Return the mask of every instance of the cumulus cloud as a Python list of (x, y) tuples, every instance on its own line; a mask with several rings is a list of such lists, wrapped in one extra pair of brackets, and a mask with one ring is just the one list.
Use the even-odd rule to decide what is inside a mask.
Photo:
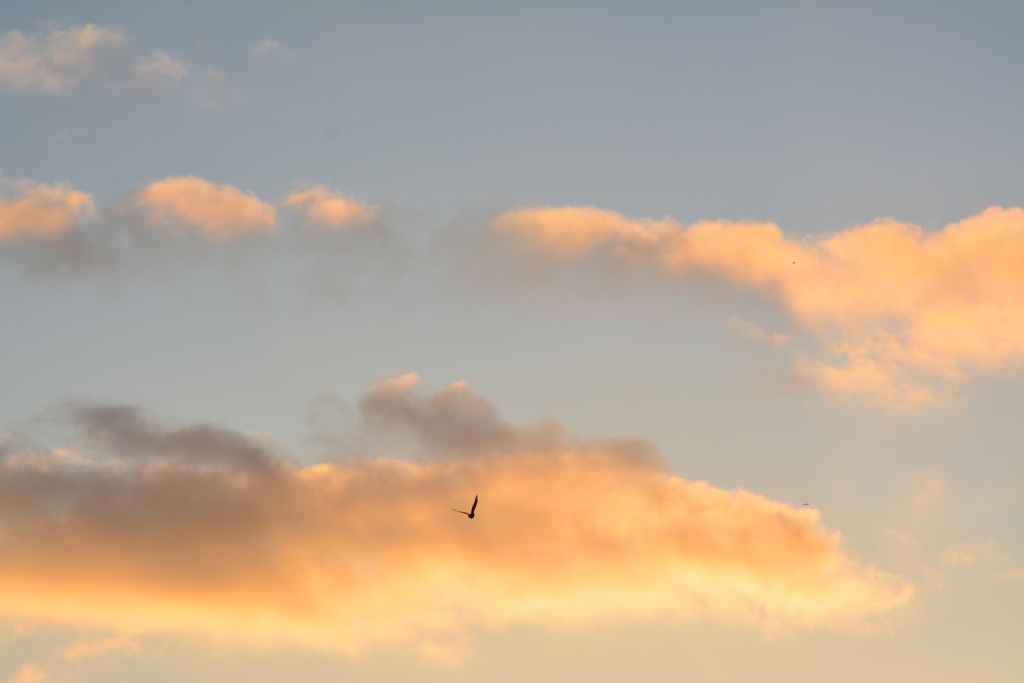
[(146, 222), (153, 226), (187, 226), (196, 228), (204, 235), (216, 240), (228, 240), (248, 235), (271, 232), (277, 225), (275, 208), (261, 201), (254, 195), (244, 193), (236, 187), (227, 184), (217, 185), (196, 176), (182, 177), (169, 177), (147, 186), (140, 191), (134, 201), (135, 207), (144, 212)]
[(177, 86), (189, 73), (188, 65), (160, 50), (146, 56), (130, 56), (130, 40), (118, 30), (89, 25), (52, 30), (45, 35), (27, 35), (18, 30), (10, 30), (0, 38), (0, 83), (19, 90), (34, 90), (52, 95), (66, 95), (84, 81), (112, 91), (130, 91), (164, 93)]
[(593, 207), (521, 208), (498, 216), (490, 225), (490, 248), (526, 264), (594, 263), (621, 272), (655, 272), (672, 276), (703, 272), (780, 301), (798, 323), (822, 343), (821, 353), (797, 360), (800, 371), (836, 393), (872, 395), (901, 407), (911, 407), (944, 397), (961, 382), (976, 375), (1019, 366), (1024, 356), (1024, 209), (994, 207), (929, 235), (916, 225), (885, 219), (824, 236), (796, 239), (785, 235), (774, 223), (703, 221), (685, 227), (671, 220), (632, 219)]
[[(269, 440), (209, 425), (173, 426), (147, 416), (135, 407), (68, 404), (58, 413), (75, 429), (66, 449), (42, 447), (11, 436), (0, 444), (0, 614), (13, 619), (38, 619), (116, 629), (123, 633), (178, 631), (260, 643), (289, 642), (353, 652), (367, 645), (404, 642), (450, 655), (468, 629), (517, 623), (569, 626), (597, 621), (704, 618), (751, 624), (770, 632), (800, 628), (863, 628), (888, 622), (914, 591), (903, 579), (852, 559), (812, 509), (798, 509), (741, 490), (727, 491), (669, 475), (622, 442), (568, 438), (554, 422), (511, 426), (465, 383), (425, 397), (415, 393), (415, 375), (374, 386), (361, 402), (362, 440), (390, 425), (431, 458), (416, 462), (377, 455), (304, 466), (290, 460)], [(480, 503), (473, 522), (448, 510), (467, 504), (479, 493)]]
[(321, 185), (318, 185), (307, 190), (294, 192), (285, 199), (283, 206), (297, 208), (306, 219), (316, 224), (331, 228), (342, 229), (356, 225), (371, 223), (377, 219), (376, 209), (356, 200), (348, 198)]
[(96, 218), (92, 195), (73, 189), (70, 185), (62, 183), (51, 185), (34, 183), (28, 180), (8, 181), (0, 179), (0, 242), (30, 239), (55, 240), (73, 231), (80, 222)]

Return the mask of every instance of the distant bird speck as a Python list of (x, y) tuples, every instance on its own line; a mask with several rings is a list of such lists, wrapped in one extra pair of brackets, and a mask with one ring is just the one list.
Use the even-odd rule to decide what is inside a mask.
[(463, 511), (452, 508), (452, 510), (466, 515), (469, 519), (473, 519), (475, 516), (475, 510), (477, 506), (478, 500), (478, 495), (474, 497), (474, 502), (471, 508), (470, 512)]
[(809, 503), (804, 503), (803, 506), (809, 506)]

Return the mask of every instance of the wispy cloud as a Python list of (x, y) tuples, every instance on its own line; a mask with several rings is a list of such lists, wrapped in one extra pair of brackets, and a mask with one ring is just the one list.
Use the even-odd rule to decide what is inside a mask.
[(911, 474), (908, 479), (909, 489), (908, 498), (911, 509), (918, 516), (926, 516), (934, 513), (936, 504), (943, 499), (949, 488), (949, 482), (939, 476), (939, 472), (933, 468), (920, 468)]
[(62, 650), (61, 654), (64, 659), (73, 660), (100, 657), (115, 653), (126, 654), (141, 654), (143, 648), (138, 643), (122, 635), (123, 636), (111, 636), (93, 639), (85, 638), (78, 638)]
[(950, 543), (939, 555), (939, 559), (944, 566), (965, 565), (973, 565), (979, 557), (990, 555), (994, 542), (990, 542), (984, 543), (973, 544), (961, 543)]
[(129, 40), (119, 31), (88, 24), (84, 26), (52, 30), (46, 35), (26, 35), (20, 30), (10, 30), (0, 38), (0, 82), (17, 89), (30, 89), (53, 95), (63, 95), (75, 88), (82, 79), (101, 83), (107, 81), (115, 67), (116, 59), (128, 48)]
[(0, 85), (16, 90), (34, 91), (56, 96), (66, 96), (76, 91), (83, 84), (89, 84), (101, 92), (116, 95), (133, 94), (137, 95), (162, 96), (177, 92), (195, 107), (201, 109), (217, 109), (228, 103), (244, 101), (243, 90), (232, 86), (227, 74), (210, 66), (196, 71), (192, 65), (161, 50), (140, 53), (125, 34), (118, 30), (87, 24), (83, 26), (64, 28), (51, 28), (48, 32), (29, 35), (19, 30), (12, 30), (0, 36)]
[(886, 218), (826, 236), (796, 239), (787, 236), (773, 223), (704, 221), (685, 227), (672, 220), (633, 219), (593, 207), (520, 208), (500, 215), (491, 223), (485, 257), (501, 257), (514, 265), (611, 269), (618, 275), (650, 271), (676, 277), (701, 272), (759, 292), (781, 303), (799, 324), (821, 342), (821, 353), (798, 359), (799, 371), (835, 393), (871, 395), (900, 407), (911, 407), (942, 398), (972, 376), (1018, 366), (1024, 358), (1024, 209), (994, 207), (930, 235), (913, 225)]
[(733, 316), (729, 321), (727, 325), (728, 329), (735, 331), (746, 339), (777, 348), (787, 343), (791, 340), (791, 336), (780, 333), (775, 333), (769, 334), (760, 327), (750, 322), (744, 322), (740, 320), (738, 316)]
[(247, 97), (242, 89), (235, 87), (231, 87), (228, 73), (209, 66), (196, 75), (192, 82), (188, 97), (194, 107), (204, 110), (214, 110), (219, 109), (228, 104), (236, 104), (243, 103)]
[(36, 91), (59, 96), (73, 92), (81, 82), (88, 82), (107, 90), (162, 94), (177, 87), (190, 74), (188, 65), (162, 51), (155, 51), (148, 55), (132, 55), (128, 38), (118, 30), (88, 24), (83, 26), (52, 30), (44, 35), (27, 35), (18, 30), (10, 30), (0, 38), (0, 83), (15, 89)]
[[(300, 467), (270, 441), (208, 425), (171, 426), (130, 407), (67, 404), (61, 413), (77, 432), (66, 451), (33, 447), (12, 437), (0, 443), (0, 513), (5, 539), (0, 565), (0, 610), (6, 617), (42, 619), (136, 632), (175, 630), (259, 642), (293, 642), (353, 652), (373, 643), (404, 642), (445, 653), (470, 629), (518, 623), (567, 626), (622, 619), (711, 619), (751, 624), (770, 632), (807, 628), (863, 628), (888, 621), (914, 594), (906, 581), (844, 555), (838, 534), (823, 528), (817, 512), (668, 475), (622, 442), (568, 438), (554, 421), (522, 426), (503, 422), (492, 406), (463, 382), (427, 397), (415, 393), (415, 375), (374, 386), (360, 404), (363, 421), (379, 431), (390, 425), (433, 459), (414, 462), (379, 456)], [(473, 522), (448, 510), (471, 502), (478, 493), (481, 501)]]
[(9, 681), (9, 683), (44, 683), (48, 676), (46, 668), (33, 663), (25, 663), (19, 668), (17, 673)]
[(269, 39), (261, 42), (256, 45), (248, 51), (247, 56), (249, 60), (257, 63), (268, 64), (284, 64), (292, 61), (295, 57), (295, 53), (287, 49), (278, 41)]
[(186, 64), (161, 51), (155, 51), (151, 55), (133, 58), (130, 69), (132, 87), (157, 94), (163, 94), (179, 86), (189, 75), (189, 70)]

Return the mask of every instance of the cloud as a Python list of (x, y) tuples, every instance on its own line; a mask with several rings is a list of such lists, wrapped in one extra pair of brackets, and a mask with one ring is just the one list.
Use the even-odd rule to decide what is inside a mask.
[(132, 60), (130, 71), (131, 75), (130, 84), (132, 88), (158, 94), (163, 94), (175, 88), (189, 76), (189, 70), (186, 64), (161, 51), (156, 51), (145, 57), (137, 57)]
[(30, 89), (53, 95), (63, 95), (73, 89), (81, 80), (104, 81), (108, 78), (116, 56), (127, 48), (129, 40), (119, 31), (89, 24), (64, 30), (55, 29), (45, 36), (27, 36), (19, 30), (10, 30), (0, 38), (0, 82), (16, 89)]
[(19, 669), (15, 676), (9, 680), (9, 683), (43, 683), (47, 678), (47, 669), (33, 663), (25, 663)]
[(938, 477), (938, 471), (933, 468), (920, 468), (911, 474), (909, 478), (909, 503), (914, 512), (919, 516), (926, 516), (933, 512), (936, 504), (945, 496), (949, 487), (948, 482)]
[(108, 91), (163, 94), (177, 87), (190, 74), (188, 65), (161, 51), (155, 51), (147, 56), (130, 56), (130, 40), (120, 31), (88, 24), (84, 26), (52, 30), (46, 35), (28, 36), (17, 30), (10, 30), (0, 38), (0, 84), (19, 90), (34, 90), (56, 96), (70, 94), (83, 80)]
[(82, 638), (78, 639), (62, 650), (63, 659), (76, 660), (105, 656), (112, 653), (141, 654), (143, 649), (139, 644), (124, 636), (111, 636), (92, 640)]
[(323, 185), (318, 185), (307, 190), (292, 193), (285, 199), (283, 206), (297, 208), (308, 221), (330, 228), (343, 229), (355, 225), (373, 223), (377, 218), (376, 209), (365, 204), (331, 191)]
[[(173, 426), (149, 417), (134, 407), (68, 404), (56, 413), (75, 430), (68, 449), (46, 448), (12, 436), (0, 442), (0, 610), (4, 617), (112, 628), (126, 634), (169, 630), (256, 643), (292, 642), (353, 653), (372, 644), (408, 643), (445, 660), (472, 629), (524, 624), (567, 626), (622, 620), (709, 619), (751, 624), (770, 632), (804, 628), (864, 628), (889, 622), (914, 591), (904, 580), (846, 556), (837, 533), (824, 529), (815, 510), (798, 509), (741, 490), (729, 491), (671, 476), (618, 443), (565, 437), (556, 422), (511, 426), (464, 383), (425, 397), (414, 393), (414, 375), (374, 386), (360, 403), (361, 418), (371, 431), (391, 425), (434, 459), (415, 462), (385, 457), (352, 458), (304, 467), (284, 457), (271, 441), (209, 425)], [(448, 509), (467, 504), (479, 493), (478, 517), (471, 522)]]
[(135, 197), (134, 206), (144, 211), (146, 223), (155, 226), (188, 226), (198, 228), (202, 234), (216, 240), (229, 240), (248, 235), (271, 232), (277, 225), (275, 208), (261, 201), (253, 195), (244, 193), (237, 188), (228, 184), (216, 185), (196, 176), (182, 177), (170, 177), (147, 186)]
[(609, 453), (663, 472), (667, 467), (653, 443), (635, 438), (605, 439), (569, 439), (557, 419), (543, 419), (534, 424), (514, 425), (503, 420), (493, 404), (475, 392), (467, 382), (459, 382), (426, 397), (411, 391), (420, 382), (417, 373), (409, 373), (401, 377), (374, 385), (359, 402), (360, 424), (355, 440), (349, 447), (349, 453), (395, 456), (397, 451), (404, 458), (421, 461), (445, 462), (472, 457), (508, 455), (521, 452), (545, 452), (567, 447), (576, 451)]
[(997, 581), (1007, 580), (1024, 579), (1024, 569), (1010, 569), (993, 575), (992, 580)]
[(898, 530), (892, 529), (884, 529), (883, 533), (904, 545), (915, 550), (922, 550), (922, 545), (916, 541), (907, 534)]
[(0, 181), (0, 242), (29, 239), (55, 240), (74, 230), (81, 221), (92, 219), (96, 216), (92, 195), (75, 190), (70, 185), (59, 183), (54, 185), (40, 184), (25, 180), (17, 181)]
[(218, 109), (229, 103), (242, 103), (246, 99), (244, 91), (239, 88), (229, 89), (229, 78), (227, 73), (209, 66), (197, 75), (192, 84), (189, 95), (192, 105), (198, 109), (211, 110)]
[(703, 221), (685, 227), (671, 220), (632, 219), (593, 207), (521, 208), (498, 216), (490, 225), (488, 249), (523, 267), (589, 265), (620, 273), (652, 272), (677, 277), (700, 272), (758, 292), (781, 303), (801, 327), (820, 341), (819, 354), (797, 359), (800, 372), (838, 394), (873, 396), (896, 406), (908, 408), (946, 397), (962, 382), (976, 375), (1018, 367), (1024, 356), (1024, 209), (994, 207), (928, 235), (917, 226), (887, 218), (829, 235), (797, 239), (785, 235), (774, 223)]
[(939, 555), (939, 559), (944, 566), (963, 565), (973, 565), (978, 557), (990, 555), (994, 542), (990, 542), (977, 544), (955, 543), (951, 543)]
[(289, 62), (295, 57), (295, 53), (286, 49), (280, 42), (268, 39), (261, 42), (250, 49), (247, 55), (251, 61), (267, 64), (283, 64)]
[(109, 284), (128, 275), (167, 273), (194, 266), (214, 266), (233, 277), (245, 277), (248, 286), (258, 274), (254, 269), (295, 260), (296, 269), (291, 269), (309, 295), (343, 300), (351, 288), (364, 286), (385, 287), (405, 273), (413, 253), (411, 245), (376, 213), (377, 209), (332, 193), (319, 186), (287, 197), (289, 224), (279, 231), (278, 208), (229, 184), (215, 184), (201, 177), (167, 177), (126, 194), (119, 204), (97, 210), (90, 195), (63, 184), (46, 185), (29, 181), (0, 181), (0, 265), (38, 277), (84, 278)]
[(745, 338), (749, 340), (768, 345), (772, 347), (779, 347), (787, 343), (791, 340), (790, 336), (780, 333), (774, 333), (770, 335), (758, 326), (750, 322), (742, 322), (738, 316), (733, 316), (727, 324), (727, 328), (737, 332)]

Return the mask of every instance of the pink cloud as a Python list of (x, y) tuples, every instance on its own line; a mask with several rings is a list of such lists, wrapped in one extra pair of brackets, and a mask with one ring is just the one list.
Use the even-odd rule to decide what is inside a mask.
[(148, 223), (155, 226), (167, 226), (176, 225), (196, 227), (206, 236), (216, 240), (228, 240), (248, 235), (268, 233), (276, 227), (276, 212), (274, 207), (261, 201), (254, 195), (244, 193), (237, 188), (228, 184), (217, 185), (193, 176), (183, 177), (170, 177), (147, 186), (135, 197), (135, 206), (143, 211)]
[(897, 406), (910, 407), (941, 398), (968, 377), (1018, 366), (1024, 357), (1024, 209), (995, 207), (927, 236), (918, 226), (887, 219), (824, 236), (796, 239), (786, 236), (774, 223), (702, 221), (685, 228), (669, 218), (635, 220), (593, 207), (519, 208), (494, 220), (491, 234), (501, 243), (512, 243), (522, 259), (557, 263), (580, 262), (597, 253), (621, 269), (661, 271), (675, 276), (700, 271), (758, 291), (781, 302), (797, 322), (823, 344), (818, 355), (799, 359), (799, 369), (836, 393), (873, 395)]
[(283, 205), (287, 207), (297, 207), (310, 221), (332, 228), (340, 229), (360, 224), (370, 223), (376, 220), (376, 210), (372, 207), (334, 192), (322, 185), (318, 185), (307, 190), (293, 193), (287, 197)]
[(81, 221), (93, 218), (96, 214), (91, 195), (73, 189), (70, 185), (58, 183), (54, 185), (38, 184), (23, 180), (14, 182), (6, 181), (1, 189), (6, 190), (0, 197), (0, 241), (9, 241), (24, 238), (56, 239), (74, 230)]

